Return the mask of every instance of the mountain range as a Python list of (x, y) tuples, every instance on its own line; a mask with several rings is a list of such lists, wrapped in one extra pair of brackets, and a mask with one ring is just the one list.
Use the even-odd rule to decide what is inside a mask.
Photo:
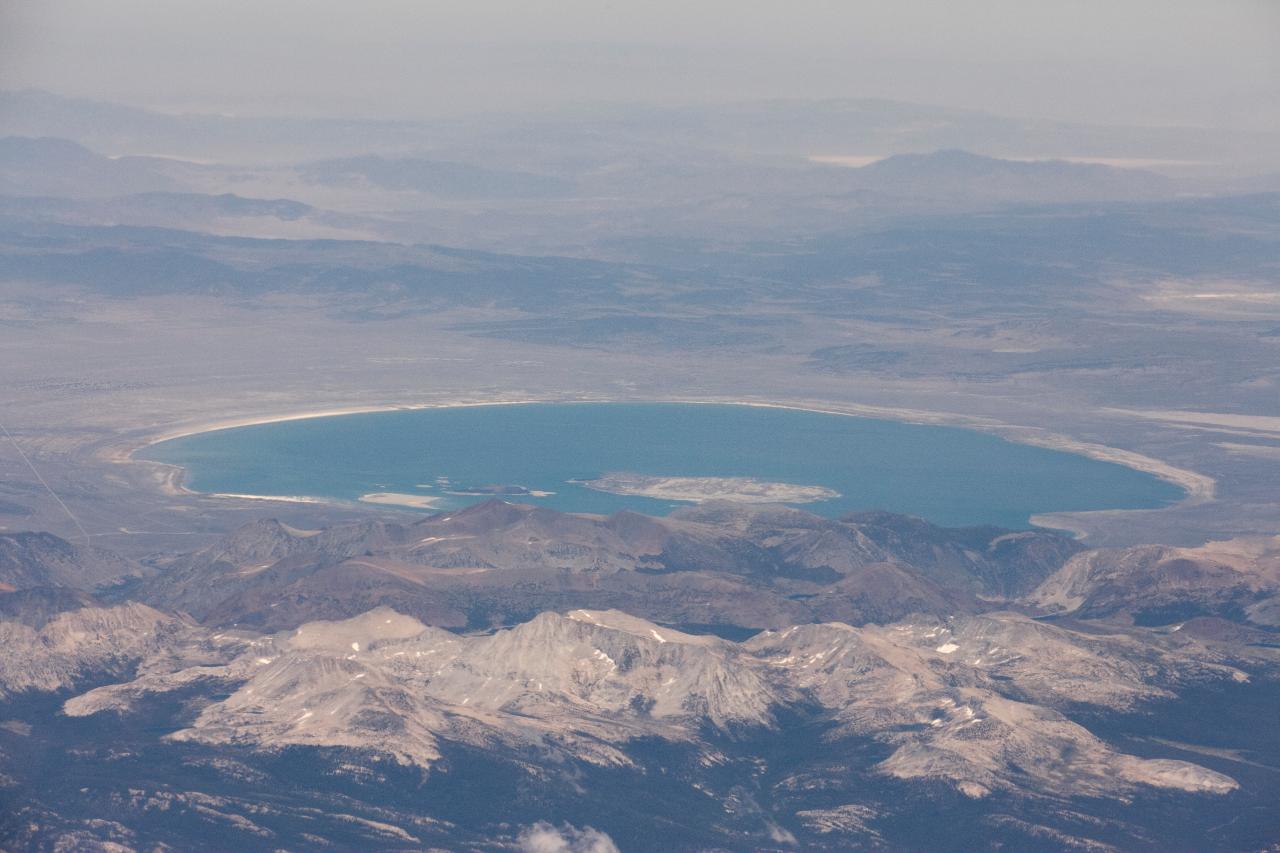
[[(956, 850), (982, 836), (1018, 846), (1140, 846), (1161, 833), (1123, 811), (1127, 805), (1194, 802), (1201, 815), (1266, 806), (1250, 781), (1260, 771), (1239, 752), (1143, 739), (1141, 720), (1184, 704), (1206, 718), (1264, 706), (1277, 694), (1277, 543), (1253, 538), (1193, 548), (1088, 549), (1054, 532), (940, 528), (910, 517), (868, 512), (834, 520), (783, 507), (710, 503), (657, 518), (639, 515), (581, 516), (493, 500), (410, 523), (366, 522), (305, 531), (274, 521), (257, 521), (197, 551), (131, 563), (45, 536), (5, 536), (0, 687), (11, 720), (0, 727), (0, 798), (25, 828), (6, 831), (33, 844), (131, 836), (187, 838), (195, 825), (250, 849), (306, 843), (314, 810), (349, 813), (348, 843), (381, 848), (517, 834), (570, 801), (582, 824), (606, 828), (616, 842), (659, 839), (725, 849), (933, 846)], [(105, 828), (54, 802), (59, 784), (31, 777), (21, 758), (49, 736), (78, 744), (88, 762), (104, 732), (115, 732), (134, 779), (126, 795), (117, 776), (96, 782), (115, 805), (117, 829)], [(467, 790), (503, 790), (516, 825), (441, 793), (465, 778)], [(954, 839), (920, 835), (920, 816), (940, 810), (957, 815)], [(435, 807), (384, 797), (388, 783), (441, 796)], [(251, 808), (243, 796), (284, 773), (295, 780)], [(655, 798), (694, 804), (649, 827)], [(182, 768), (199, 766), (198, 781), (181, 785)]]

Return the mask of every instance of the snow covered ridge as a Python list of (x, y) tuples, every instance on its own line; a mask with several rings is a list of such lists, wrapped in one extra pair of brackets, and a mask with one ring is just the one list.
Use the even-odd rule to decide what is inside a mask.
[[(1044, 795), (1124, 797), (1139, 785), (1217, 795), (1238, 787), (1232, 778), (1188, 762), (1144, 759), (1119, 753), (1063, 713), (1077, 703), (1121, 711), (1149, 699), (1171, 698), (1181, 684), (1243, 680), (1277, 665), (1275, 650), (1259, 649), (1245, 662), (1183, 632), (1086, 635), (1005, 612), (948, 620), (926, 618), (858, 628), (835, 622), (763, 632), (741, 643), (682, 632), (617, 611), (546, 612), (521, 625), (491, 634), (464, 636), (429, 627), (386, 607), (344, 621), (307, 623), (295, 630), (261, 636), (218, 634), (183, 623), (162, 641), (136, 652), (136, 677), (73, 697), (63, 706), (67, 715), (128, 714), (175, 690), (203, 692), (207, 697), (191, 725), (164, 735), (171, 740), (243, 745), (270, 751), (296, 746), (343, 747), (429, 770), (440, 759), (442, 743), (452, 742), (618, 767), (636, 766), (627, 748), (638, 737), (692, 744), (717, 762), (716, 738), (778, 729), (783, 709), (821, 715), (829, 722), (825, 752), (870, 736), (892, 748), (875, 770), (900, 779), (941, 779), (970, 797), (1001, 790)], [(3, 645), (1, 673), (11, 678), (15, 659), (28, 658), (47, 638), (35, 630)], [(88, 626), (102, 622), (88, 607), (75, 613)]]

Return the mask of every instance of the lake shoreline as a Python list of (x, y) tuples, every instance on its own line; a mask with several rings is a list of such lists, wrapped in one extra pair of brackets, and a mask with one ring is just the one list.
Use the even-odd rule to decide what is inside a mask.
[[(298, 499), (281, 496), (202, 493), (184, 485), (185, 469), (174, 464), (138, 459), (134, 455), (152, 446), (171, 440), (242, 427), (360, 414), (543, 404), (672, 404), (768, 408), (923, 425), (957, 427), (991, 435), (1016, 444), (1066, 452), (1099, 461), (1115, 464), (1152, 476), (1180, 488), (1184, 497), (1166, 507), (1084, 511), (1101, 515), (1115, 513), (1152, 512), (1207, 503), (1215, 499), (1216, 481), (1212, 478), (1136, 452), (1080, 440), (1043, 429), (1010, 424), (991, 419), (924, 410), (821, 401), (788, 401), (748, 399), (531, 399), (452, 400), (412, 403), (354, 406), (263, 415), (248, 415), (204, 421), (150, 433), (127, 444), (101, 448), (98, 454), (103, 460), (118, 463), (146, 463), (159, 471), (158, 486), (163, 493), (271, 501)], [(1089, 532), (1074, 512), (1064, 512), (1076, 521), (1068, 527), (1055, 512), (1035, 514), (1029, 520), (1033, 526), (1057, 526), (1083, 538)], [(349, 507), (351, 502), (333, 498), (306, 498), (307, 503), (328, 503)], [(377, 501), (387, 507), (396, 505)]]

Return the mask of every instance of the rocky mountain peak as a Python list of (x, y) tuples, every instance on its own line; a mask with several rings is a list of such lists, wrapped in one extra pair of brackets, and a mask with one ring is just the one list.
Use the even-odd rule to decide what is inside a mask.
[(401, 640), (418, 636), (431, 629), (412, 617), (403, 615), (388, 607), (380, 607), (349, 619), (338, 621), (320, 621), (307, 623), (290, 632), (285, 632), (280, 638), (282, 645), (291, 650), (313, 650), (330, 652), (363, 651), (368, 650), (383, 642)]

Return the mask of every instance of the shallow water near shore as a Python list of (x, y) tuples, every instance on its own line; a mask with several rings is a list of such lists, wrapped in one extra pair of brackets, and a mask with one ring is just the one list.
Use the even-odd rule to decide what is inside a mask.
[[(745, 500), (780, 500), (826, 516), (876, 509), (916, 515), (947, 526), (988, 524), (1025, 529), (1032, 515), (1055, 512), (1162, 507), (1183, 498), (1183, 490), (1150, 474), (1075, 454), (1013, 443), (973, 430), (779, 408), (671, 403), (549, 403), (438, 408), (322, 417), (224, 429), (168, 440), (145, 449), (138, 457), (185, 467), (187, 487), (203, 492), (396, 502), (398, 496), (422, 510), (459, 508), (494, 496), (573, 512), (610, 513), (625, 509), (659, 515), (692, 503), (675, 497), (724, 496), (739, 489)], [(651, 484), (662, 478), (675, 479), (659, 490)]]

